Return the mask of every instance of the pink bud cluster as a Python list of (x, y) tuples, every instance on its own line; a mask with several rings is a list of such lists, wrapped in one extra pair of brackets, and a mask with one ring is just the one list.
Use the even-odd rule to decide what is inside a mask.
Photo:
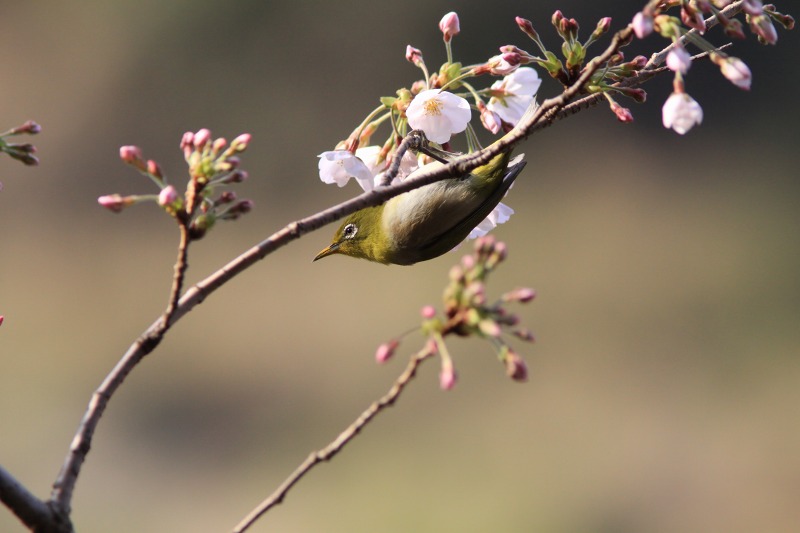
[[(534, 342), (534, 337), (530, 330), (519, 327), (519, 317), (506, 309), (506, 305), (531, 302), (535, 297), (535, 291), (529, 288), (519, 287), (505, 293), (496, 302), (489, 302), (486, 292), (487, 277), (507, 258), (507, 246), (488, 235), (476, 239), (473, 252), (463, 257), (459, 263), (451, 268), (449, 276), (450, 280), (444, 292), (444, 316), (440, 317), (433, 306), (427, 305), (421, 308), (420, 313), (423, 320), (420, 330), (429, 337), (424, 350), (430, 355), (438, 355), (441, 361), (440, 386), (443, 390), (449, 390), (456, 384), (457, 374), (453, 360), (443, 339), (448, 335), (475, 336), (489, 340), (496, 349), (498, 357), (505, 367), (507, 375), (515, 381), (526, 381), (528, 376), (527, 366), (521, 356), (511, 348), (503, 336), (506, 331), (525, 342)], [(395, 354), (400, 342), (398, 338), (379, 345), (374, 357), (378, 363), (385, 363)]]
[[(512, 349), (503, 337), (504, 332), (508, 329), (512, 335), (526, 342), (534, 342), (534, 336), (530, 330), (519, 327), (519, 317), (504, 308), (509, 304), (532, 302), (536, 292), (529, 288), (519, 287), (505, 293), (496, 302), (488, 303), (485, 286), (487, 278), (507, 257), (507, 246), (490, 236), (476, 238), (473, 253), (462, 257), (461, 261), (450, 270), (450, 281), (444, 292), (444, 317), (438, 316), (435, 308), (429, 305), (423, 306), (420, 311), (422, 319), (421, 331), (429, 337), (422, 352), (429, 356), (438, 355), (441, 362), (439, 377), (440, 389), (449, 390), (456, 386), (458, 375), (444, 340), (447, 335), (476, 336), (489, 340), (497, 350), (497, 354), (509, 377), (516, 381), (527, 381), (528, 369), (522, 357)], [(393, 357), (400, 343), (400, 339), (393, 339), (377, 347), (375, 358), (378, 363), (384, 363)]]
[(445, 323), (451, 332), (461, 336), (470, 336), (474, 335), (491, 340), (494, 346), (500, 346), (498, 356), (505, 365), (509, 376), (513, 379), (520, 381), (527, 379), (527, 369), (523, 360), (503, 339), (504, 330), (510, 329), (512, 334), (523, 340), (532, 341), (533, 337), (529, 331), (518, 327), (519, 317), (506, 309), (506, 304), (527, 303), (535, 299), (535, 291), (529, 288), (517, 288), (505, 293), (497, 302), (490, 302), (486, 293), (486, 282), (488, 277), (507, 257), (506, 245), (490, 236), (485, 236), (476, 240), (473, 253), (463, 257), (460, 263), (452, 267), (449, 274), (450, 282), (444, 292), (444, 312), (446, 319)]
[[(692, 59), (685, 46), (691, 43), (708, 54), (712, 62), (718, 66), (722, 75), (740, 89), (750, 90), (752, 78), (750, 70), (744, 62), (721, 51), (705, 39), (704, 35), (709, 28), (706, 18), (713, 15), (728, 37), (745, 38), (742, 22), (720, 10), (731, 4), (732, 0), (689, 0), (678, 2), (649, 2), (643, 10), (634, 16), (630, 26), (636, 37), (643, 39), (655, 31), (673, 43), (666, 59), (666, 66), (675, 73), (673, 84), (675, 89), (662, 108), (662, 117), (664, 125), (683, 135), (695, 125), (702, 123), (702, 107), (686, 93), (684, 79), (690, 68)], [(763, 44), (776, 44), (778, 37), (773, 21), (787, 29), (794, 28), (794, 18), (776, 11), (773, 5), (764, 5), (761, 0), (744, 0), (740, 7), (751, 30)], [(680, 7), (679, 17), (669, 15), (668, 10)], [(621, 114), (612, 107), (619, 118)]]
[(7, 138), (19, 135), (36, 135), (42, 130), (40, 125), (30, 120), (5, 132), (0, 134), (0, 152), (3, 152), (26, 165), (31, 166), (38, 165), (39, 159), (34, 155), (37, 151), (36, 147), (30, 143), (16, 143), (8, 142)]
[(247, 172), (240, 169), (239, 155), (246, 150), (251, 140), (250, 134), (238, 135), (230, 144), (223, 138), (213, 138), (210, 131), (204, 128), (196, 132), (187, 132), (181, 137), (180, 148), (189, 167), (189, 181), (182, 195), (174, 185), (169, 184), (157, 162), (144, 158), (141, 148), (130, 145), (120, 147), (120, 159), (146, 176), (160, 188), (158, 195), (137, 195), (123, 196), (116, 194), (102, 196), (97, 200), (100, 205), (114, 212), (119, 212), (126, 207), (142, 201), (154, 201), (173, 217), (179, 224), (188, 227), (190, 238), (199, 239), (219, 220), (234, 220), (253, 209), (253, 203), (249, 200), (239, 200), (233, 191), (223, 191), (216, 195), (215, 190), (222, 186), (241, 182), (247, 179)]

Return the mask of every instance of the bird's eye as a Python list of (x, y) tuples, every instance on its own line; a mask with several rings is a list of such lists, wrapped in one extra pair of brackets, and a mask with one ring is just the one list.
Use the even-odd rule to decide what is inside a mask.
[(343, 237), (347, 239), (349, 239), (353, 238), (356, 234), (358, 230), (357, 226), (354, 224), (350, 223), (345, 226), (343, 230)]

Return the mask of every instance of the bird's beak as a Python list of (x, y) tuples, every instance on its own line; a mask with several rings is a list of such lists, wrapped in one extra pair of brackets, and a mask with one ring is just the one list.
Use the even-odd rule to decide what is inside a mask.
[(312, 261), (313, 262), (325, 257), (335, 254), (339, 253), (339, 243), (333, 243), (318, 253)]

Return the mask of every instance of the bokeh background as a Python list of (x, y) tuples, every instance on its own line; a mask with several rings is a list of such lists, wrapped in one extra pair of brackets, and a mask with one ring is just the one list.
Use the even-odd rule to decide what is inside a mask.
[[(755, 80), (749, 93), (735, 89), (708, 63), (693, 66), (687, 88), (705, 109), (705, 124), (682, 137), (660, 127), (660, 106), (672, 88), (668, 76), (648, 84), (648, 103), (632, 106), (637, 121), (623, 126), (601, 105), (533, 136), (524, 146), (529, 165), (507, 201), (518, 213), (495, 233), (509, 244), (510, 259), (489, 284), (494, 295), (516, 286), (533, 286), (540, 296), (520, 314), (537, 334), (538, 344), (522, 347), (532, 378), (524, 386), (507, 380), (490, 347), (477, 341), (451, 343), (461, 381), (451, 393), (438, 390), (436, 364), (429, 362), (401, 400), (330, 464), (320, 465), (252, 531), (391, 532), (709, 532), (796, 531), (800, 524), (800, 192), (798, 177), (798, 33), (781, 31), (779, 46), (764, 48), (751, 39), (732, 51), (749, 63)], [(334, 147), (378, 101), (419, 76), (403, 57), (406, 43), (422, 49), (432, 69), (445, 58), (437, 23), (445, 11), (459, 11), (462, 28), (453, 49), (464, 63), (482, 61), (507, 42), (533, 49), (513, 23), (514, 14), (529, 17), (550, 45), (558, 46), (548, 20), (556, 8), (579, 20), (585, 37), (601, 16), (610, 15), (619, 29), (643, 2), (507, 1), (302, 2), (181, 0), (4, 2), (0, 22), (2, 129), (33, 118), (45, 128), (35, 140), (42, 163), (33, 169), (0, 157), (0, 315), (0, 462), (38, 495), (47, 495), (91, 393), (137, 335), (157, 317), (166, 302), (177, 235), (170, 219), (150, 204), (115, 215), (95, 204), (100, 194), (151, 192), (151, 184), (118, 160), (119, 145), (138, 144), (177, 183), (185, 169), (177, 145), (182, 132), (208, 126), (217, 135), (254, 134), (243, 164), (252, 176), (238, 191), (256, 202), (256, 211), (234, 224), (222, 224), (191, 250), (189, 280), (197, 281), (286, 223), (356, 194), (357, 189), (324, 187), (317, 178), (315, 154)], [(96, 435), (74, 497), (74, 522), (80, 532), (227, 532), (314, 449), (321, 448), (387, 388), (421, 341), (412, 335), (390, 365), (374, 365), (374, 347), (416, 323), (421, 304), (438, 304), (454, 254), (410, 268), (387, 267), (341, 258), (309, 263), (334, 229), (326, 228), (290, 245), (240, 276), (181, 321), (114, 397)], [(0, 531), (22, 531), (12, 514), (2, 511)], [(661, 42), (653, 36), (628, 52), (651, 53)], [(546, 79), (540, 94), (552, 97), (559, 87)]]

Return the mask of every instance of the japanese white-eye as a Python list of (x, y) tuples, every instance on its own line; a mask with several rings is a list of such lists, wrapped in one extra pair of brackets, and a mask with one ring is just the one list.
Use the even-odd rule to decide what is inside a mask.
[[(451, 250), (466, 238), (473, 229), (486, 218), (502, 199), (526, 163), (520, 160), (509, 166), (510, 152), (496, 155), (487, 165), (478, 167), (465, 176), (439, 181), (399, 195), (380, 205), (359, 210), (346, 218), (334, 235), (333, 242), (315, 256), (314, 261), (330, 255), (340, 254), (386, 264), (409, 265), (437, 257)], [(451, 159), (456, 154), (448, 154)]]

